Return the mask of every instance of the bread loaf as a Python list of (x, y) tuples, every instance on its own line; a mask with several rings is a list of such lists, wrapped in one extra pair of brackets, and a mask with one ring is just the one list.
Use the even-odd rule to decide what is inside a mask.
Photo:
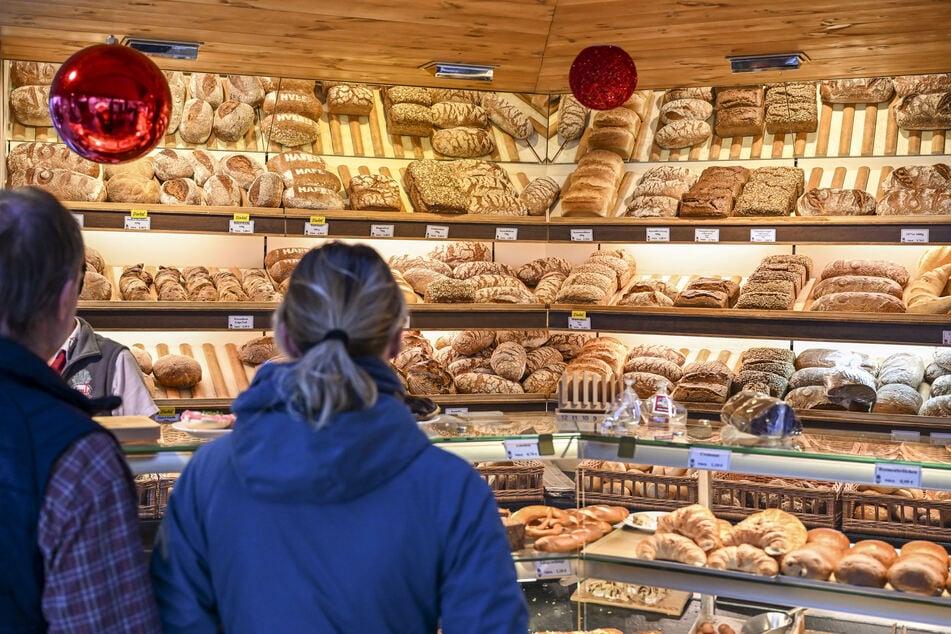
[(876, 213), (883, 216), (898, 215), (951, 215), (951, 190), (945, 189), (899, 189), (886, 193), (877, 205)]
[(876, 401), (871, 411), (877, 413), (884, 413), (916, 415), (921, 407), (923, 400), (917, 389), (901, 383), (883, 384), (877, 391)]
[(153, 364), (153, 375), (156, 381), (166, 387), (181, 388), (191, 388), (201, 381), (202, 373), (201, 367), (194, 359), (185, 356), (170, 354), (155, 360)]
[(560, 188), (557, 182), (552, 178), (548, 176), (542, 176), (532, 180), (520, 194), (519, 199), (526, 208), (528, 215), (533, 216), (544, 216), (554, 204), (560, 192)]
[(522, 383), (523, 390), (527, 393), (540, 393), (548, 395), (554, 393), (567, 364), (561, 362), (540, 368), (529, 375)]
[(222, 158), (218, 164), (218, 169), (220, 174), (224, 174), (231, 177), (240, 188), (244, 189), (248, 189), (257, 177), (265, 172), (265, 167), (252, 156), (247, 154), (233, 154)]
[(19, 123), (28, 126), (48, 127), (52, 126), (49, 107), (50, 89), (48, 85), (28, 85), (12, 89), (10, 96), (10, 105), (13, 116)]
[(423, 160), (410, 162), (404, 176), (407, 193), (416, 211), (421, 212), (452, 214), (467, 214), (469, 202), (467, 194), (463, 191), (450, 166), (441, 161)]
[(903, 293), (902, 287), (891, 278), (860, 275), (843, 275), (824, 279), (813, 287), (813, 297), (818, 298), (832, 293), (849, 292), (868, 292), (889, 294), (901, 300)]
[(931, 396), (934, 397), (951, 394), (951, 373), (935, 377), (931, 383)]
[(282, 91), (278, 92), (267, 92), (261, 109), (266, 115), (279, 114), (292, 114), (299, 115), (316, 122), (321, 116), (323, 112), (323, 106), (312, 92), (295, 92)]
[(711, 117), (713, 113), (713, 105), (705, 100), (684, 98), (666, 101), (662, 106), (660, 110), (660, 119), (661, 123), (666, 125), (675, 122), (687, 120), (705, 121)]
[(480, 106), (467, 102), (441, 102), (432, 104), (431, 108), (433, 123), (436, 128), (447, 129), (458, 127), (466, 127), (485, 128), (488, 124), (488, 118), (484, 109)]
[(163, 71), (168, 81), (171, 97), (171, 104), (168, 127), (166, 129), (166, 135), (175, 134), (180, 126), (184, 110), (187, 95), (186, 90), (186, 82), (184, 78), (184, 74), (180, 71)]
[(942, 93), (912, 94), (901, 98), (894, 107), (895, 119), (899, 128), (910, 130), (934, 130), (951, 128), (951, 91)]
[(433, 102), (433, 97), (430, 89), (422, 87), (400, 86), (390, 86), (382, 89), (382, 96), (385, 102), (392, 104), (403, 103), (411, 103), (421, 105), (429, 108)]
[(789, 391), (784, 398), (787, 404), (796, 409), (845, 410), (845, 406), (831, 400), (828, 396), (824, 386), (820, 384), (798, 387)]
[(718, 107), (716, 113), (715, 134), (719, 137), (727, 137), (757, 135), (762, 134), (765, 116), (762, 106), (756, 107), (745, 106), (725, 108)]
[(863, 190), (851, 189), (815, 188), (810, 190), (797, 200), (796, 207), (796, 214), (800, 216), (872, 215), (876, 213), (876, 199)]
[(831, 80), (826, 80), (819, 83), (821, 101), (829, 103), (880, 103), (890, 100), (894, 94), (892, 79), (888, 77), (881, 78), (858, 78)]
[(98, 272), (94, 270), (87, 270), (84, 275), (82, 291), (79, 296), (79, 300), (86, 300), (103, 301), (112, 299), (112, 286), (108, 279)]
[(355, 210), (400, 211), (401, 207), (400, 191), (398, 183), (390, 177), (381, 174), (365, 175), (360, 174), (353, 177), (349, 182), (348, 190), (351, 208)]
[(278, 356), (280, 353), (272, 336), (263, 336), (248, 341), (241, 345), (238, 352), (238, 358), (244, 363), (252, 365), (259, 365)]
[(320, 210), (329, 210), (346, 209), (345, 200), (334, 190), (319, 186), (304, 185), (285, 188), (283, 195), (283, 202), (285, 207), (292, 208)]
[(354, 116), (362, 116), (369, 115), (373, 108), (373, 94), (371, 89), (361, 84), (351, 84), (339, 83), (326, 89), (326, 103), (328, 112), (332, 114), (342, 114)]
[(160, 202), (160, 187), (157, 178), (146, 179), (131, 175), (121, 175), (106, 181), (107, 201), (136, 204), (156, 204)]
[(205, 150), (197, 149), (184, 154), (184, 158), (192, 165), (193, 172), (190, 176), (199, 187), (203, 186), (210, 176), (218, 172), (218, 159)]
[(767, 88), (765, 99), (765, 119), (767, 132), (775, 134), (784, 133), (815, 132), (818, 127), (818, 109), (815, 84), (811, 82), (783, 82), (785, 83), (772, 85)]
[(423, 136), (427, 137), (432, 135), (433, 131), (432, 113), (429, 105), (424, 105), (413, 103), (404, 102), (391, 104), (386, 110), (386, 120), (389, 133), (395, 135)]
[(895, 383), (905, 384), (917, 390), (924, 377), (924, 362), (920, 356), (907, 353), (895, 353), (883, 360), (879, 368), (878, 379), (879, 386)]
[(515, 394), (524, 393), (524, 390), (520, 384), (497, 375), (470, 372), (458, 375), (454, 379), (456, 388), (460, 394)]
[(254, 111), (251, 105), (234, 100), (229, 100), (221, 103), (215, 111), (213, 122), (213, 132), (218, 139), (229, 142), (233, 142), (243, 137), (251, 128), (254, 122)]
[(288, 78), (286, 77), (276, 77), (264, 76), (260, 77), (265, 93), (277, 91), (282, 92), (293, 92), (309, 94), (314, 92), (315, 84), (314, 80)]
[(242, 191), (235, 180), (230, 176), (223, 174), (217, 174), (210, 177), (205, 183), (202, 189), (205, 204), (211, 206), (241, 206), (242, 202)]
[(320, 135), (320, 129), (317, 122), (307, 117), (298, 114), (286, 112), (279, 112), (265, 116), (261, 123), (261, 130), (267, 140), (284, 146), (295, 147), (314, 142)]
[(906, 313), (906, 307), (900, 299), (888, 294), (873, 292), (835, 292), (823, 296), (815, 300), (809, 308), (814, 311), (857, 312), (886, 313)]
[(212, 132), (214, 121), (214, 110), (208, 102), (201, 99), (190, 99), (184, 104), (181, 122), (178, 129), (179, 134), (185, 143), (200, 144), (206, 143)]
[(887, 578), (892, 587), (899, 591), (927, 595), (934, 595), (941, 594), (945, 588), (945, 582), (948, 576), (948, 569), (946, 561), (943, 565), (927, 556), (921, 554), (917, 555), (904, 555), (888, 569)]
[(566, 141), (574, 140), (581, 137), (585, 127), (589, 109), (580, 103), (574, 95), (561, 95), (559, 103), (558, 114), (557, 133)]
[(665, 125), (656, 132), (654, 139), (655, 143), (662, 148), (673, 149), (691, 147), (707, 140), (712, 136), (712, 129), (706, 121), (697, 119), (679, 119)]
[(208, 73), (191, 73), (188, 80), (188, 84), (189, 94), (192, 99), (199, 99), (208, 102), (212, 109), (217, 108), (222, 102), (224, 97), (223, 88), (220, 79), (217, 75)]
[(85, 159), (73, 152), (65, 145), (34, 142), (14, 145), (7, 155), (7, 166), (10, 173), (21, 171), (31, 168), (62, 169), (80, 173), (93, 178), (99, 178), (102, 172), (101, 165)]
[(530, 138), (535, 132), (530, 118), (520, 110), (517, 106), (500, 95), (490, 92), (484, 94), (482, 98), (482, 106), (486, 111), (491, 121), (505, 132), (516, 139), (523, 140)]
[(464, 103), (478, 105), (481, 101), (484, 92), (479, 91), (458, 89), (436, 88), (432, 88), (428, 90), (433, 104), (443, 102)]
[(151, 374), (153, 364), (151, 355), (147, 351), (140, 347), (136, 346), (129, 347), (129, 349), (143, 374)]
[(93, 202), (102, 202), (106, 200), (107, 192), (104, 182), (81, 173), (63, 169), (29, 168), (25, 170), (13, 173), (10, 178), (10, 187), (34, 186), (47, 191), (62, 201)]
[(498, 344), (490, 359), (490, 364), (494, 372), (500, 376), (511, 381), (521, 381), (527, 366), (527, 355), (524, 347), (517, 343), (511, 341)]
[(230, 99), (246, 104), (254, 108), (259, 107), (263, 102), (265, 94), (263, 84), (260, 78), (255, 76), (241, 75), (232, 75), (227, 75), (226, 81), (227, 91)]
[(13, 88), (31, 85), (47, 85), (51, 84), (54, 77), (59, 68), (59, 65), (45, 62), (36, 62), (15, 60), (11, 62), (10, 71), (10, 77)]
[(893, 78), (893, 82), (895, 93), (898, 97), (905, 97), (913, 94), (936, 93), (948, 92), (951, 91), (951, 74), (947, 73), (942, 73), (938, 74), (910, 75), (897, 76)]
[(175, 178), (164, 182), (161, 186), (159, 197), (162, 204), (197, 205), (202, 205), (202, 190), (192, 178)]
[(156, 290), (156, 294), (159, 301), (187, 301), (188, 297), (185, 288), (185, 281), (180, 270), (178, 268), (167, 266), (160, 266), (155, 276), (154, 283)]
[(470, 127), (457, 127), (437, 130), (432, 134), (432, 142), (434, 150), (447, 156), (463, 158), (481, 156), (491, 153), (495, 147), (492, 137), (482, 128)]
[(942, 395), (940, 396), (934, 396), (925, 401), (922, 405), (918, 415), (926, 416), (951, 417), (951, 395)]
[(900, 167), (890, 172), (881, 183), (884, 191), (889, 192), (899, 189), (945, 189), (951, 186), (951, 166), (943, 163), (929, 165), (917, 165)]
[(829, 263), (823, 270), (820, 276), (820, 280), (841, 275), (854, 275), (884, 277), (890, 278), (903, 287), (907, 284), (909, 277), (908, 271), (903, 266), (883, 260), (844, 260), (840, 259)]
[(154, 157), (153, 169), (156, 177), (163, 181), (181, 178), (191, 178), (194, 173), (194, 163), (188, 159), (188, 155), (187, 151), (178, 151), (166, 148), (158, 152)]
[[(132, 176), (144, 179), (150, 179), (155, 177), (154, 168), (154, 157), (145, 157), (130, 162), (117, 164), (110, 164), (103, 166), (102, 172), (103, 178), (107, 181), (116, 176)], [(98, 169), (97, 172), (89, 175), (98, 176)]]
[(283, 199), (284, 185), (280, 176), (271, 172), (264, 172), (255, 177), (248, 189), (248, 201), (251, 206), (260, 207), (268, 207), (272, 208), (280, 206)]

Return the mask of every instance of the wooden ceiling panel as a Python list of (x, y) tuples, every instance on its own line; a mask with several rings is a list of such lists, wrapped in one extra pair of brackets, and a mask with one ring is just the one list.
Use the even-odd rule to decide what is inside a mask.
[[(125, 1), (104, 3), (99, 0), (5, 0), (0, 7), (0, 53), (4, 58), (60, 61), (79, 49), (113, 34), (204, 42), (197, 62), (155, 59), (163, 68), (468, 88), (557, 93), (568, 92), (567, 74), (573, 59), (587, 44), (618, 44), (630, 53), (638, 66), (640, 88), (656, 88), (949, 71), (951, 62), (951, 3), (946, 0), (785, 0), (779, 4), (744, 0), (658, 0), (650, 2), (623, 0), (449, 0), (421, 3), (414, 0), (285, 0), (279, 5), (268, 0), (245, 0), (233, 3), (216, 0)], [(731, 75), (727, 55), (795, 52), (804, 51), (809, 58), (799, 71)], [(492, 84), (438, 80), (418, 67), (437, 60), (498, 66)]]

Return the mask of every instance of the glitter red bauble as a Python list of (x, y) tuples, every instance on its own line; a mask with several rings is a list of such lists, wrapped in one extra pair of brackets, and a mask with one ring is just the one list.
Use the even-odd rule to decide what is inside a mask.
[(573, 94), (583, 105), (596, 110), (606, 110), (618, 107), (625, 103), (635, 91), (637, 83), (637, 73), (634, 61), (622, 48), (611, 45), (597, 45), (583, 49), (574, 60), (569, 71), (569, 84)]
[(164, 136), (170, 117), (171, 94), (164, 74), (148, 57), (130, 48), (115, 44), (99, 44), (84, 49), (71, 56), (61, 67), (51, 84), (49, 105), (52, 122), (63, 141), (80, 156), (99, 163), (120, 163), (136, 159), (152, 150)]

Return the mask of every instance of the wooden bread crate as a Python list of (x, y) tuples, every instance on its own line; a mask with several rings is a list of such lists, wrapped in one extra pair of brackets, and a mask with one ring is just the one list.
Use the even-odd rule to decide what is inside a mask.
[(951, 493), (924, 491), (926, 497), (917, 499), (905, 496), (919, 490), (902, 489), (903, 494), (861, 490), (854, 484), (847, 484), (842, 493), (842, 531), (909, 539), (926, 539), (946, 542), (951, 541)]
[(795, 515), (808, 527), (839, 528), (841, 521), (841, 484), (827, 481), (805, 480), (792, 481), (762, 476), (723, 472), (716, 472), (713, 477), (711, 509), (717, 517), (732, 520), (740, 520), (756, 512), (769, 508), (778, 508)]
[(499, 505), (503, 506), (519, 503), (540, 503), (544, 501), (544, 463), (538, 460), (518, 460), (514, 461), (481, 462), (473, 465), (492, 490)]
[(604, 468), (604, 460), (582, 460), (576, 469), (576, 494), (579, 505), (604, 504), (622, 506), (633, 509), (671, 511), (698, 501), (698, 477), (695, 471), (682, 476), (647, 473), (638, 470), (616, 471)]

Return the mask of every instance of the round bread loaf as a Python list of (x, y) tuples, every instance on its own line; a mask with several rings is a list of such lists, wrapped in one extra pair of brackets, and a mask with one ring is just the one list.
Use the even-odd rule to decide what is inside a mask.
[(201, 99), (209, 103), (212, 108), (216, 108), (222, 103), (224, 96), (222, 84), (219, 77), (214, 73), (190, 73), (188, 82), (189, 94), (194, 99)]
[(931, 397), (943, 396), (951, 394), (951, 374), (946, 374), (935, 378), (931, 384)]
[(943, 592), (948, 573), (946, 564), (942, 566), (937, 560), (927, 555), (918, 553), (902, 557), (888, 569), (887, 578), (892, 587), (899, 591), (927, 595), (935, 595)]
[(214, 118), (214, 109), (210, 103), (201, 99), (191, 99), (186, 101), (183, 107), (182, 119), (178, 129), (180, 136), (185, 143), (201, 144), (206, 142), (212, 133)]
[(251, 156), (246, 154), (233, 154), (222, 159), (218, 164), (218, 173), (227, 175), (234, 179), (235, 183), (243, 189), (247, 190), (258, 176), (265, 173), (265, 166)]
[(227, 206), (232, 207), (241, 206), (242, 202), (242, 190), (233, 178), (224, 174), (217, 174), (210, 177), (205, 183), (202, 189), (204, 198), (206, 205), (213, 206)]
[(159, 181), (154, 178), (142, 178), (132, 174), (122, 174), (110, 179), (106, 182), (107, 200), (113, 202), (140, 204), (155, 204), (160, 203), (160, 188)]
[(865, 554), (850, 554), (840, 560), (834, 571), (836, 581), (853, 585), (883, 588), (887, 580), (887, 568), (880, 560)]
[(202, 205), (202, 190), (192, 178), (175, 178), (162, 183), (160, 194), (160, 203), (165, 204), (194, 205)]
[(51, 84), (54, 77), (59, 68), (58, 64), (39, 62), (24, 61), (16, 60), (11, 63), (10, 74), (11, 81), (14, 88), (31, 85), (47, 85)]
[(218, 159), (208, 152), (199, 148), (185, 155), (187, 160), (192, 164), (194, 172), (191, 176), (199, 187), (203, 186), (209, 177), (218, 172)]
[(48, 127), (52, 126), (49, 107), (50, 87), (46, 85), (28, 85), (12, 89), (10, 96), (10, 106), (14, 117), (17, 121), (26, 126)]
[(160, 150), (154, 157), (153, 166), (154, 175), (162, 181), (172, 180), (178, 178), (189, 178), (193, 176), (194, 172), (194, 164), (189, 160), (187, 151), (180, 152), (173, 149), (167, 149)]
[(108, 279), (101, 274), (93, 270), (87, 270), (84, 277), (83, 289), (79, 296), (79, 300), (88, 300), (101, 301), (110, 300), (112, 296), (112, 286)]
[(108, 164), (103, 166), (103, 178), (107, 181), (117, 176), (133, 176), (144, 179), (151, 179), (156, 176), (154, 172), (154, 157), (146, 157), (136, 160), (119, 164)]
[(153, 375), (158, 383), (166, 387), (181, 388), (191, 388), (201, 381), (202, 371), (198, 362), (191, 358), (186, 356), (170, 354), (159, 358), (153, 364)]
[(951, 394), (947, 394), (940, 396), (934, 396), (930, 398), (924, 403), (919, 411), (919, 415), (928, 416), (951, 417)]
[(943, 348), (935, 351), (934, 358), (934, 362), (939, 366), (945, 370), (951, 372), (951, 349), (947, 348)]
[(263, 84), (260, 78), (255, 76), (241, 75), (228, 75), (226, 81), (229, 98), (251, 106), (252, 108), (260, 106), (263, 102), (265, 95)]
[(873, 539), (867, 539), (855, 543), (849, 553), (849, 555), (863, 554), (874, 558), (880, 561), (886, 568), (892, 565), (898, 558), (898, 554), (896, 549), (888, 543), (881, 540)]
[(153, 370), (153, 363), (151, 355), (143, 348), (136, 346), (129, 347), (129, 349), (143, 374), (151, 374)]
[(917, 389), (924, 377), (924, 362), (920, 356), (907, 353), (897, 353), (889, 356), (882, 362), (879, 368), (878, 379), (879, 385), (894, 383), (902, 383)]
[(238, 356), (241, 361), (250, 365), (259, 365), (278, 356), (279, 351), (272, 336), (262, 336), (246, 342), (239, 348)]
[(908, 414), (913, 415), (917, 414), (922, 404), (922, 397), (916, 389), (905, 384), (894, 383), (881, 386), (877, 391), (877, 398), (871, 412), (878, 413)]
[(105, 262), (103, 256), (98, 250), (87, 245), (84, 249), (84, 259), (88, 269), (90, 269), (98, 273), (104, 273), (105, 269)]
[(265, 172), (256, 177), (248, 189), (248, 201), (251, 206), (260, 207), (279, 207), (282, 201), (284, 189), (283, 181), (279, 175), (271, 172)]
[(220, 104), (215, 112), (213, 123), (213, 132), (218, 139), (229, 142), (234, 142), (243, 137), (251, 128), (254, 122), (254, 111), (251, 105), (234, 100), (228, 100)]
[(830, 528), (821, 527), (810, 529), (807, 533), (807, 543), (822, 543), (829, 544), (838, 551), (842, 552), (849, 551), (851, 544), (849, 538), (841, 531)]
[(824, 386), (822, 385), (805, 385), (807, 386), (798, 387), (789, 391), (784, 400), (792, 407), (797, 409), (846, 410), (845, 406), (829, 399)]

